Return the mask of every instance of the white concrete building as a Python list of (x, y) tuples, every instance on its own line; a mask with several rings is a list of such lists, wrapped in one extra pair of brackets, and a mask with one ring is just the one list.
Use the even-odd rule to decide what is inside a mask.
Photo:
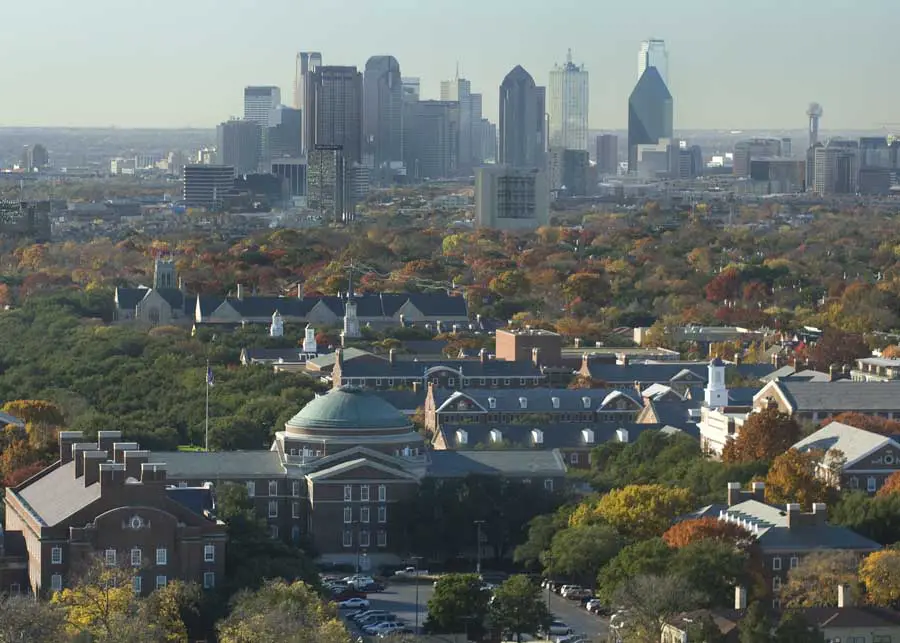
[(556, 65), (551, 71), (549, 89), (550, 146), (566, 149), (579, 150), (588, 150), (589, 78), (589, 74), (584, 67), (573, 64), (571, 50), (569, 50), (566, 65)]

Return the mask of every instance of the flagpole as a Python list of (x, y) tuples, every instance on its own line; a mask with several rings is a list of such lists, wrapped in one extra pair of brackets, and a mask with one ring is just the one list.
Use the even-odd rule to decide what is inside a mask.
[(208, 441), (209, 435), (209, 407), (210, 385), (210, 380), (209, 376), (210, 372), (210, 366), (209, 359), (207, 359), (207, 369), (205, 374), (206, 386), (206, 395), (205, 418), (205, 451), (209, 452), (209, 445)]

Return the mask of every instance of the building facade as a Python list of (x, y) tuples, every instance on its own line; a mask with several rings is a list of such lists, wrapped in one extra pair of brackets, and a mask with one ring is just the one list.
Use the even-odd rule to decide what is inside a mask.
[(217, 126), (217, 160), (219, 164), (233, 167), (235, 175), (254, 173), (258, 170), (260, 162), (261, 129), (259, 123), (253, 121), (233, 119), (222, 123)]
[(575, 65), (572, 61), (572, 54), (570, 49), (565, 65), (556, 65), (550, 73), (549, 94), (549, 146), (572, 150), (588, 151), (589, 79), (589, 74), (584, 67)]
[(667, 49), (664, 40), (660, 39), (649, 39), (642, 42), (639, 49), (638, 62), (638, 73), (637, 78), (640, 79), (644, 74), (647, 68), (652, 67), (656, 67), (664, 83), (668, 86), (669, 82), (669, 61)]
[(516, 66), (505, 78), (500, 87), (499, 163), (519, 168), (543, 168), (545, 163), (546, 135), (546, 88), (536, 86), (532, 77), (522, 66)]
[(347, 210), (346, 206), (347, 200), (346, 163), (342, 148), (337, 145), (321, 145), (317, 144), (309, 151), (307, 165), (307, 204), (309, 209), (326, 219), (337, 222), (344, 221)]
[(400, 65), (394, 56), (374, 56), (367, 61), (363, 81), (364, 85), (363, 92), (364, 113), (363, 124), (364, 153), (367, 163), (376, 168), (389, 167), (392, 163), (399, 164), (403, 159), (403, 142), (402, 119), (403, 90)]
[(184, 166), (183, 199), (187, 207), (201, 207), (213, 210), (221, 209), (225, 199), (234, 190), (235, 174), (235, 167), (227, 165), (188, 165)]
[(618, 174), (618, 136), (610, 134), (603, 134), (596, 137), (596, 161), (599, 173), (602, 175), (610, 175), (614, 176)]
[(457, 150), (457, 172), (466, 175), (470, 175), (474, 168), (482, 163), (484, 159), (482, 138), (483, 132), (481, 125), (482, 121), (483, 103), (482, 94), (471, 92), (471, 81), (458, 77), (452, 80), (441, 82), (441, 100), (458, 103), (459, 120)]
[(628, 164), (629, 172), (635, 173), (638, 169), (638, 145), (658, 146), (664, 141), (671, 143), (673, 132), (673, 104), (672, 97), (657, 67), (648, 67), (641, 77), (629, 98), (628, 108), (628, 145), (629, 151)]
[(405, 163), (408, 176), (416, 180), (447, 178), (457, 174), (459, 158), (460, 122), (460, 107), (457, 101), (417, 101), (405, 105), (404, 136)]
[(313, 150), (317, 145), (332, 146), (341, 146), (346, 164), (362, 163), (363, 93), (363, 84), (362, 75), (356, 67), (342, 66), (321, 66), (311, 73), (309, 85), (310, 99), (308, 114), (310, 131), (307, 138), (308, 149)]
[(506, 230), (532, 230), (549, 223), (549, 186), (547, 172), (537, 168), (496, 165), (477, 168), (476, 173), (475, 195), (476, 203), (476, 226)]
[(740, 177), (749, 177), (751, 174), (751, 160), (761, 157), (778, 157), (782, 156), (782, 140), (773, 138), (754, 138), (735, 143), (733, 153), (733, 175)]

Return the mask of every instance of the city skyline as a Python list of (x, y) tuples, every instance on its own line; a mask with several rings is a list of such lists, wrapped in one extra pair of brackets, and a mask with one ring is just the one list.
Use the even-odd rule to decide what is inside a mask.
[[(152, 10), (137, 14), (107, 0), (75, 5), (57, 0), (42, 0), (8, 6), (5, 22), (24, 26), (10, 32), (9, 50), (28, 52), (0, 70), (0, 82), (16, 91), (18, 99), (0, 106), (0, 125), (210, 127), (240, 112), (240, 89), (247, 85), (278, 85), (288, 102), (294, 91), (296, 53), (319, 50), (330, 64), (362, 67), (373, 55), (393, 55), (407, 76), (422, 77), (424, 99), (439, 97), (439, 82), (452, 76), (458, 62), (461, 76), (471, 80), (473, 91), (484, 92), (485, 116), (496, 122), (497, 89), (506, 72), (517, 64), (534, 71), (538, 85), (548, 85), (546, 70), (570, 47), (592, 75), (591, 129), (621, 129), (627, 121), (627, 99), (634, 83), (636, 51), (641, 41), (654, 37), (666, 40), (675, 82), (676, 120), (682, 128), (787, 128), (803, 125), (806, 106), (813, 100), (828, 106), (824, 129), (873, 128), (896, 119), (890, 107), (900, 101), (900, 88), (871, 79), (888, 78), (897, 47), (890, 28), (900, 20), (900, 5), (890, 0), (872, 0), (864, 4), (832, 0), (815, 15), (805, 7), (765, 0), (752, 6), (714, 4), (711, 0), (672, 4), (658, 0), (612, 8), (569, 0), (549, 6), (527, 1), (519, 18), (510, 16), (506, 0), (486, 6), (467, 0), (457, 0), (450, 11), (440, 3), (432, 5), (396, 0), (389, 10), (357, 0), (340, 0), (324, 5), (299, 6), (286, 0), (272, 0), (266, 13), (279, 16), (268, 29), (256, 32), (229, 14), (215, 16), (206, 0), (160, 0)], [(439, 20), (444, 33), (467, 33), (466, 40), (451, 47), (434, 47), (432, 26)], [(41, 24), (41, 47), (35, 47), (27, 25)], [(235, 17), (257, 7), (247, 0), (238, 0)], [(75, 110), (59, 96), (77, 96), (81, 109)], [(841, 46), (821, 47), (823, 37), (836, 37)], [(354, 17), (352, 29), (333, 15)], [(604, 38), (596, 38), (598, 24), (608, 27)], [(781, 34), (776, 38), (759, 38), (764, 33)], [(735, 47), (736, 42), (761, 44)]]

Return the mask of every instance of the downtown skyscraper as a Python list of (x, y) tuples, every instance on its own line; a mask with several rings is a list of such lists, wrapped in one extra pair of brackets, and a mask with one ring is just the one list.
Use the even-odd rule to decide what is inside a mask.
[(316, 146), (341, 146), (346, 165), (362, 162), (362, 122), (363, 88), (362, 75), (356, 67), (342, 66), (321, 66), (310, 75), (307, 117), (305, 121), (308, 125), (306, 141), (307, 150), (312, 150)]
[(301, 110), (303, 138), (303, 151), (307, 149), (309, 130), (307, 122), (307, 114), (309, 110), (309, 91), (308, 87), (311, 75), (316, 70), (323, 65), (322, 53), (317, 52), (301, 52), (297, 54), (295, 66), (294, 108)]
[(367, 164), (375, 168), (389, 167), (393, 163), (401, 163), (403, 158), (402, 114), (403, 102), (403, 86), (399, 63), (393, 56), (373, 56), (366, 64), (363, 82), (363, 154)]
[(472, 93), (470, 80), (459, 78), (458, 74), (453, 80), (441, 81), (441, 101), (457, 102), (459, 106), (459, 127), (457, 149), (457, 170), (464, 174), (470, 174), (476, 166), (481, 164), (483, 160), (482, 150), (483, 146), (482, 141), (483, 130), (482, 125), (483, 100), (481, 93)]
[(572, 61), (572, 53), (569, 49), (565, 65), (558, 65), (550, 72), (549, 99), (550, 146), (574, 150), (588, 150), (589, 81), (589, 75), (583, 66), (576, 66)]
[(651, 146), (660, 145), (662, 140), (671, 142), (673, 134), (673, 99), (657, 68), (652, 66), (646, 68), (630, 96), (628, 103), (628, 168), (630, 173), (636, 173), (638, 169), (638, 147), (646, 145)]
[(273, 86), (247, 86), (244, 91), (244, 120), (256, 122), (260, 129), (258, 160), (260, 165), (258, 169), (267, 172), (270, 155), (268, 140), (268, 129), (272, 113), (281, 103), (281, 92), (279, 87)]
[(651, 38), (642, 42), (640, 46), (638, 58), (638, 72), (637, 76), (639, 81), (648, 67), (656, 67), (660, 76), (668, 88), (669, 84), (669, 65), (668, 54), (664, 40)]
[(545, 120), (546, 91), (544, 87), (536, 86), (532, 76), (522, 66), (516, 66), (505, 78), (500, 88), (499, 149), (499, 163), (516, 167), (545, 168), (546, 131)]

